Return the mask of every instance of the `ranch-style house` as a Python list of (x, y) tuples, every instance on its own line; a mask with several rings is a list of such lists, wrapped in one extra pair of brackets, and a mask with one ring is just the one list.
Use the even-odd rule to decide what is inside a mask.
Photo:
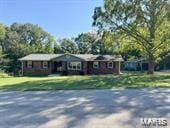
[(65, 53), (67, 54), (31, 54), (19, 59), (21, 61), (22, 65), (22, 75), (26, 76), (33, 75), (41, 75), (60, 74), (67, 75), (78, 74), (82, 75), (91, 74), (120, 74), (120, 65), (123, 60), (121, 56), (121, 55), (103, 55), (83, 54), (71, 54)]

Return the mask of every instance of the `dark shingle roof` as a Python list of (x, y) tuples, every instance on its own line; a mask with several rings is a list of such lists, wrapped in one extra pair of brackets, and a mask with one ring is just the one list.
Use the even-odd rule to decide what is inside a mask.
[(19, 59), (20, 60), (30, 60), (35, 61), (33, 60), (42, 61), (48, 61), (52, 59), (60, 56), (61, 55), (63, 54), (31, 54), (29, 55), (28, 55)]
[[(109, 55), (101, 55), (85, 54), (70, 54), (72, 55), (82, 59), (86, 61), (108, 61), (112, 60), (113, 61), (123, 61), (122, 57), (119, 55), (115, 56)], [(19, 59), (19, 60), (24, 61), (30, 61), (28, 60), (33, 61), (49, 61), (53, 59), (61, 56), (65, 54), (31, 54), (29, 55), (28, 55), (24, 57)]]

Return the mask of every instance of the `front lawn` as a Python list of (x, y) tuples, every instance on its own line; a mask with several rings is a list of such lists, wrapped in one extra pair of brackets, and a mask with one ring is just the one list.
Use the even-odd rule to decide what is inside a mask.
[(81, 76), (66, 76), (46, 77), (16, 77), (4, 78), (0, 78), (0, 89), (1, 91), (22, 90), (65, 90), (84, 89), (102, 89), (123, 88), (133, 88), (154, 87), (170, 87), (170, 74), (165, 74), (161, 73), (152, 75), (147, 75), (143, 73), (125, 73), (121, 75), (111, 75)]
[(4, 78), (11, 77), (6, 73), (4, 73), (4, 72), (0, 70), (0, 78)]

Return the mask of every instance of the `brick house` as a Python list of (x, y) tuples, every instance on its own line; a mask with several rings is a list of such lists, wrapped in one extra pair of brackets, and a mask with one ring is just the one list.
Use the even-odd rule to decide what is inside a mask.
[(84, 75), (89, 74), (120, 74), (120, 62), (124, 61), (120, 55), (115, 56), (109, 55), (103, 55), (83, 54), (71, 54), (65, 53), (67, 54), (31, 54), (19, 59), (21, 61), (22, 65), (22, 73), (24, 76), (27, 75), (46, 75), (59, 73), (67, 75), (76, 74), (80, 74)]

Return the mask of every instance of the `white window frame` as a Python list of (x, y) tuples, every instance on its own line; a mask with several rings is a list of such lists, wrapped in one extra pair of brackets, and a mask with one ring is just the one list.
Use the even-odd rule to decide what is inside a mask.
[[(113, 62), (108, 62), (107, 65), (108, 68), (113, 68)], [(109, 65), (112, 64), (111, 66)]]
[[(82, 64), (81, 62), (76, 61), (72, 61), (67, 63), (68, 70), (81, 70)], [(71, 65), (70, 66), (70, 64), (71, 64)], [(81, 66), (78, 66), (79, 65)]]
[(43, 68), (46, 69), (48, 68), (48, 61), (43, 61)]
[(99, 62), (93, 62), (93, 68), (98, 69), (99, 67)]
[(31, 61), (27, 61), (27, 68), (33, 68), (33, 62)]

